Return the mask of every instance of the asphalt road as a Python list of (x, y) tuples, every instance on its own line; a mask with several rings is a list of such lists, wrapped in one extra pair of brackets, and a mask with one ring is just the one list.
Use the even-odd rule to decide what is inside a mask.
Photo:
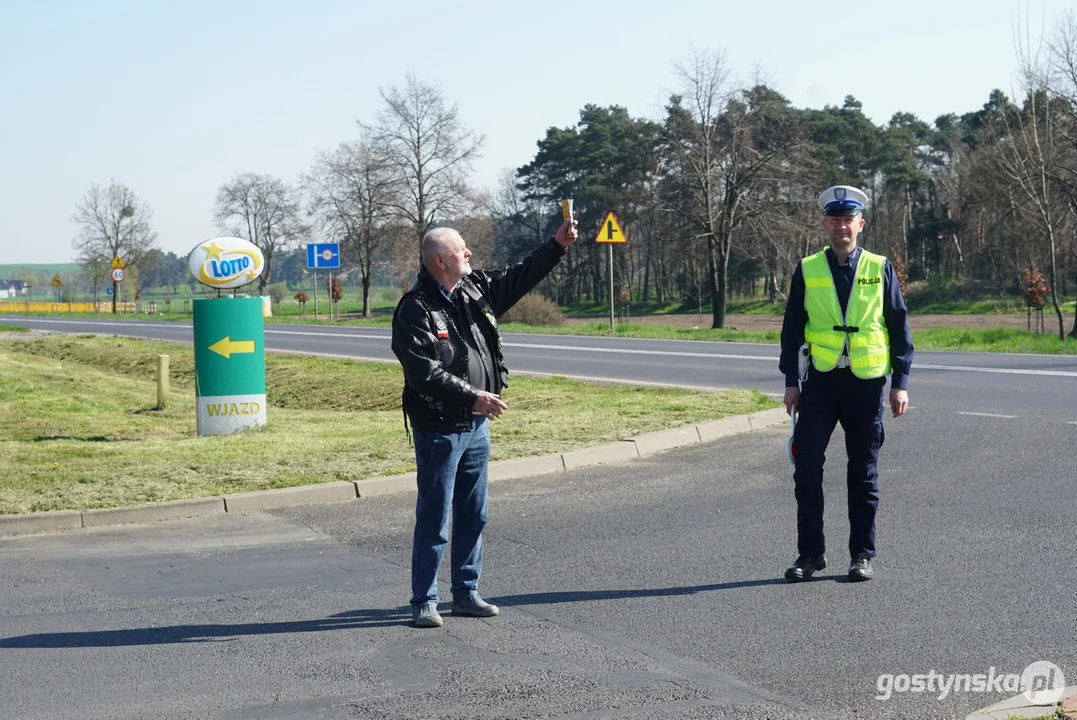
[[(795, 553), (795, 511), (781, 427), (618, 465), (497, 484), (493, 491), (482, 591), (505, 610), (492, 621), (448, 617), (445, 630), (424, 631), (406, 627), (412, 497), (406, 494), (261, 514), (0, 541), (0, 717), (451, 718), (957, 718), (1013, 693), (900, 693), (878, 700), (880, 675), (1019, 673), (1034, 661), (1054, 662), (1077, 684), (1074, 450), (1077, 433), (1077, 363), (1070, 357), (918, 353), (907, 417), (886, 421), (876, 580), (858, 585), (844, 582), (846, 526), (841, 478), (843, 452), (840, 429), (831, 444), (827, 523), (832, 567), (812, 582), (790, 586), (778, 578)], [(706, 387), (751, 387), (779, 393), (774, 346), (515, 335), (506, 337), (510, 366), (518, 370)], [(269, 326), (265, 339), (270, 349), (389, 359), (385, 330)], [(123, 324), (123, 332), (190, 341), (190, 328), (167, 323)], [(115, 325), (80, 325), (75, 331), (120, 332)], [(71, 327), (20, 318), (20, 323), (71, 331)]]
[[(780, 394), (784, 384), (777, 371), (778, 349), (776, 345), (520, 334), (505, 334), (505, 350), (510, 370), (627, 382), (707, 388), (750, 388)], [(976, 413), (1025, 417), (1036, 415), (1049, 422), (1077, 421), (1077, 356), (1058, 356), (917, 351), (910, 389), (911, 404), (953, 413)], [(396, 362), (389, 346), (389, 329), (270, 324), (264, 329), (267, 350)], [(192, 335), (190, 323), (170, 322), (91, 320), (0, 316), (0, 320), (46, 331), (110, 333), (191, 343)]]

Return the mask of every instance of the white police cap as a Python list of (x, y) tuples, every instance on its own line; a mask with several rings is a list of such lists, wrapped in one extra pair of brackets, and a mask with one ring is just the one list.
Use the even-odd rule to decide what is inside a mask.
[(853, 216), (861, 213), (868, 202), (867, 195), (855, 187), (844, 185), (837, 185), (827, 189), (818, 197), (818, 205), (824, 215), (837, 216)]

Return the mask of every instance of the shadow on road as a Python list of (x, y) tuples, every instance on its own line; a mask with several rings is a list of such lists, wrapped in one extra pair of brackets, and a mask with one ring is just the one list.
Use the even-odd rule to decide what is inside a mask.
[(0, 648), (21, 649), (44, 649), (125, 646), (224, 641), (244, 636), (313, 632), (396, 626), (411, 622), (411, 610), (408, 606), (391, 609), (356, 610), (339, 614), (327, 619), (269, 623), (180, 625), (148, 628), (31, 634), (0, 639)]
[[(0, 638), (0, 649), (47, 649), (151, 645), (160, 644), (226, 641), (244, 636), (331, 631), (408, 625), (411, 621), (410, 605), (396, 608), (356, 610), (344, 612), (325, 619), (266, 623), (181, 625), (113, 630), (43, 633)], [(753, 580), (668, 588), (546, 592), (501, 596), (490, 599), (497, 604), (510, 607), (652, 597), (675, 597), (707, 592), (774, 585), (790, 585), (781, 577)], [(821, 576), (815, 580), (847, 581), (844, 575)]]
[[(763, 579), (667, 588), (581, 591), (561, 591), (499, 596), (495, 598), (489, 598), (491, 602), (508, 607), (543, 604), (552, 604), (653, 597), (675, 597), (707, 592), (774, 585), (792, 585), (783, 578), (766, 578)], [(817, 576), (809, 582), (821, 580), (847, 581), (845, 574), (826, 576)]]

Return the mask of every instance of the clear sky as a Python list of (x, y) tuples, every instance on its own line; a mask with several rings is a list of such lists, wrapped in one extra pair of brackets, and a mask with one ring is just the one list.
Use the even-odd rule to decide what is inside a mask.
[(448, 101), (458, 103), (464, 123), (487, 138), (483, 157), (476, 164), (473, 183), (493, 187), (501, 170), (528, 163), (549, 126), (573, 126), (584, 104), (623, 105), (634, 116), (660, 119), (662, 103), (677, 83), (671, 65), (698, 50), (722, 49), (739, 76), (751, 79), (757, 70), (797, 106), (820, 108), (854, 94), (877, 124), (901, 109), (930, 122), (941, 113), (977, 110), (996, 86), (1010, 93), (1016, 64), (1013, 37), (1018, 14), (1029, 19), (1033, 37), (1050, 27), (1072, 0), (1017, 2), (998, 0), (864, 0), (857, 2), (685, 0), (461, 1), (310, 0), (122, 1), (0, 0), (0, 264), (73, 261), (71, 213), (92, 183), (122, 182), (153, 209), (161, 249), (183, 255), (217, 232), (211, 216), (217, 188), (238, 172), (268, 173), (293, 182), (312, 165), (317, 151), (357, 137), (356, 120), (372, 121), (380, 101), (378, 88), (404, 84), (407, 72), (441, 86)]

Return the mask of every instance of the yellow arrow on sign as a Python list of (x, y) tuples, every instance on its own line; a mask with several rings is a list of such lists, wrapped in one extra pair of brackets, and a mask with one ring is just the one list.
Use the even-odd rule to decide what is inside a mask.
[(232, 354), (251, 353), (255, 352), (255, 343), (253, 340), (239, 341), (232, 341), (228, 335), (226, 337), (211, 345), (208, 349), (221, 355), (229, 359)]

